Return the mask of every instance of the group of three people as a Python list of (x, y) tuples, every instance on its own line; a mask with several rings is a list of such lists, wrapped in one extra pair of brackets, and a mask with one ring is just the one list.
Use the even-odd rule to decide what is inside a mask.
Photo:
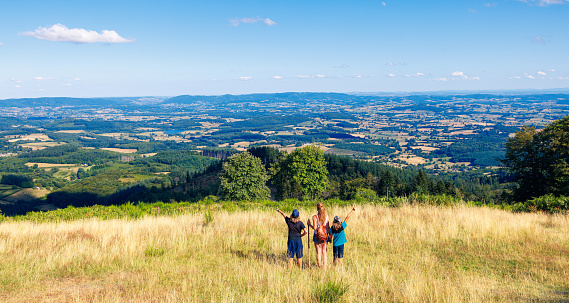
[[(354, 206), (343, 222), (339, 216), (335, 216), (331, 228), (330, 226), (326, 209), (321, 201), (317, 205), (317, 213), (307, 222), (309, 227), (315, 229), (312, 240), (315, 246), (317, 263), (319, 267), (326, 267), (327, 263), (327, 243), (333, 242), (333, 265), (341, 265), (344, 253), (344, 244), (347, 242), (344, 230), (347, 226), (346, 222), (355, 210)], [(306, 227), (300, 219), (299, 211), (295, 208), (289, 218), (279, 209), (276, 210), (283, 216), (288, 227), (287, 256), (289, 260), (289, 267), (293, 266), (295, 256), (296, 256), (299, 268), (302, 268), (303, 246), (302, 241), (302, 237), (307, 234)]]

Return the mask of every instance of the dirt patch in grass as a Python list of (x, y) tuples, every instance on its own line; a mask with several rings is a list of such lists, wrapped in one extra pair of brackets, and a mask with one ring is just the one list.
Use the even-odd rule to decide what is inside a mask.
[(9, 140), (9, 142), (14, 142), (26, 140), (33, 141), (37, 139), (37, 140), (42, 141), (52, 141), (51, 137), (50, 139), (46, 134), (29, 134), (31, 135), (20, 136), (17, 138)]
[(31, 167), (37, 164), (38, 166), (38, 168), (45, 168), (62, 167), (72, 167), (79, 166), (76, 164), (62, 164), (44, 163), (39, 163), (29, 162), (24, 164), (27, 165), (25, 166)]
[(64, 133), (73, 134), (84, 133), (84, 131), (82, 130), (59, 130), (61, 131), (56, 131), (56, 133)]
[(100, 148), (103, 150), (114, 151), (112, 152), (126, 153), (130, 154), (131, 153), (136, 153), (137, 151), (137, 149), (130, 149), (112, 148)]

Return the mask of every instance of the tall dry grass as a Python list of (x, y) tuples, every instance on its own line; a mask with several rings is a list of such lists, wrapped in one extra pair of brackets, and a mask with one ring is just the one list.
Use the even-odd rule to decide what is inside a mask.
[[(566, 216), (529, 213), (515, 214), (493, 209), (460, 206), (448, 208), (406, 205), (398, 208), (363, 206), (350, 218), (346, 231), (347, 241), (343, 268), (316, 269), (315, 254), (311, 251), (311, 268), (287, 270), (286, 249), (286, 226), (282, 217), (275, 212), (257, 211), (230, 213), (223, 212), (215, 213), (211, 222), (207, 224), (203, 214), (110, 221), (88, 220), (54, 224), (18, 222), (0, 224), (0, 302), (307, 302), (333, 300), (351, 302), (491, 302), (539, 300), (561, 300), (569, 298), (569, 221)], [(349, 208), (332, 208), (328, 214), (346, 216)], [(316, 210), (300, 209), (303, 221)], [(305, 238), (305, 266), (308, 261)], [(327, 253), (331, 264), (331, 246)]]

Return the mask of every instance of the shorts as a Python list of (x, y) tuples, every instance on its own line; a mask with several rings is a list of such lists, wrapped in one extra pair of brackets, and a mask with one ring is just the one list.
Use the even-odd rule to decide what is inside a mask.
[(314, 234), (313, 237), (313, 242), (317, 244), (323, 243), (326, 242), (330, 242), (328, 241), (321, 241), (318, 239), (316, 234)]
[(337, 246), (333, 246), (333, 254), (334, 258), (343, 258), (344, 252), (344, 244)]
[(289, 240), (287, 246), (288, 246), (287, 253), (287, 257), (289, 258), (293, 258), (296, 254), (296, 258), (300, 258), (299, 259), (303, 257), (303, 245), (301, 240)]

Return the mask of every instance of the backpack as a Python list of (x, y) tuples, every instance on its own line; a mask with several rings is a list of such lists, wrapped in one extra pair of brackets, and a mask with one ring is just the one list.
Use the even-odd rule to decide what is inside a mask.
[(329, 238), (328, 232), (326, 228), (326, 224), (327, 220), (326, 218), (325, 224), (321, 224), (319, 218), (317, 217), (318, 218), (317, 223), (318, 221), (318, 226), (316, 230), (316, 237), (319, 241), (323, 242), (328, 240)]

